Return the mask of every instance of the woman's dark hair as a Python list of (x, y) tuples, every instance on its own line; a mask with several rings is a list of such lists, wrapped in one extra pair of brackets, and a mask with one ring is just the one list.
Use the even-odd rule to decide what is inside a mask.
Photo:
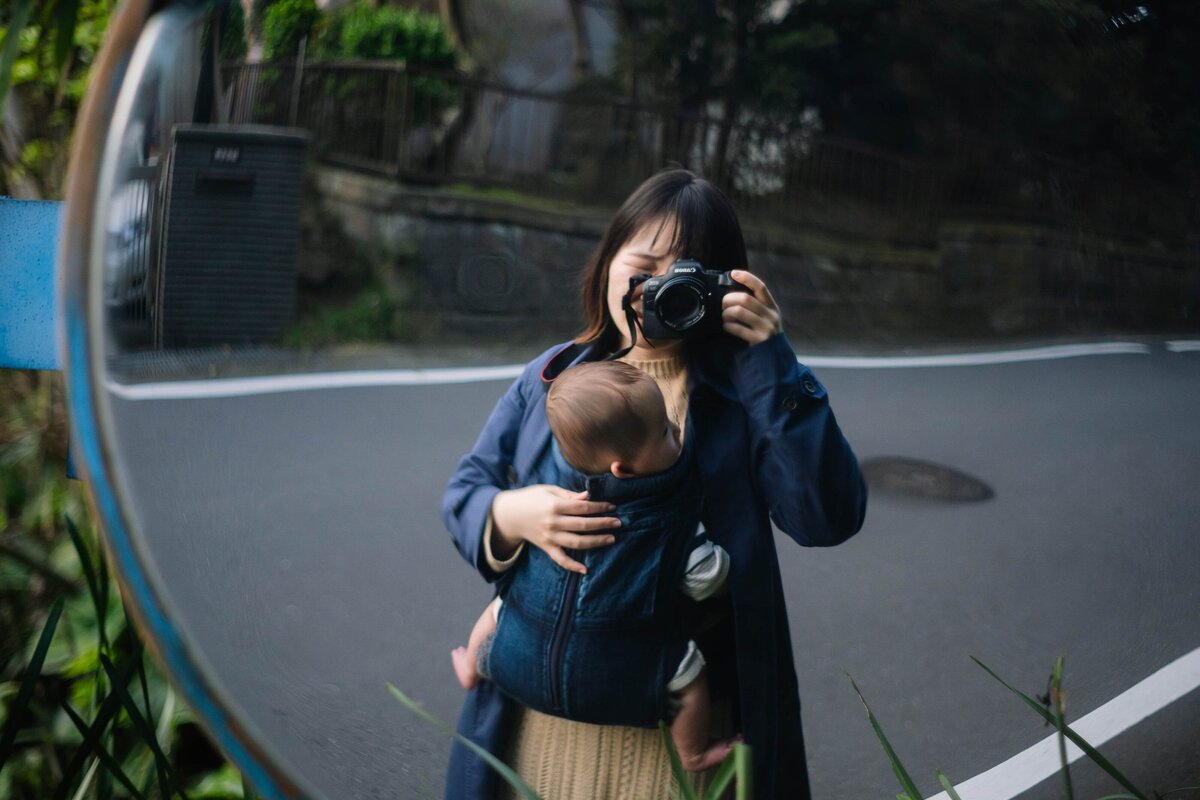
[(647, 224), (658, 223), (661, 231), (670, 221), (677, 221), (669, 252), (678, 257), (699, 260), (709, 270), (744, 269), (748, 262), (741, 228), (732, 206), (726, 197), (715, 185), (686, 169), (670, 169), (658, 173), (641, 184), (618, 209), (585, 267), (582, 282), (582, 305), (587, 328), (574, 340), (580, 344), (595, 343), (608, 352), (616, 350), (619, 344), (620, 333), (607, 310), (607, 287), (610, 265), (617, 252)]

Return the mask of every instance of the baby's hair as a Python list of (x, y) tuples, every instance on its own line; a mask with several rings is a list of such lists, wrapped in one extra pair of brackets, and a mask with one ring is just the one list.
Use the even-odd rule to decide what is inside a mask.
[(652, 378), (634, 366), (615, 361), (601, 361), (582, 364), (566, 370), (554, 380), (547, 397), (546, 412), (549, 425), (567, 462), (586, 474), (606, 473), (612, 460), (629, 462), (635, 459), (651, 439), (660, 420), (648, 418), (647, 411), (655, 402), (663, 406), (661, 393)]

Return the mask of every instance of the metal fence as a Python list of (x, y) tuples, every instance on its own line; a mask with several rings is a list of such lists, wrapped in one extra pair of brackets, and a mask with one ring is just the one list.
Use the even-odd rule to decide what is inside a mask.
[[(860, 234), (869, 225), (872, 237), (897, 241), (931, 241), (941, 220), (957, 215), (995, 217), (1113, 231), (1163, 223), (1171, 215), (1158, 212), (1179, 195), (1120, 174), (1097, 172), (1039, 154), (985, 146), (966, 146), (944, 163), (907, 159), (856, 143), (820, 136), (795, 125), (725, 124), (714, 115), (682, 114), (595, 98), (514, 89), (454, 74), (410, 69), (400, 62), (326, 61), (226, 64), (223, 75), (230, 121), (302, 126), (313, 134), (313, 152), (320, 160), (409, 181), (443, 183), (459, 181), (512, 188), (587, 205), (612, 206), (653, 171), (672, 163), (691, 168), (719, 182), (748, 222), (794, 229), (798, 225)], [(1195, 208), (1185, 200), (1182, 224), (1194, 222)]]

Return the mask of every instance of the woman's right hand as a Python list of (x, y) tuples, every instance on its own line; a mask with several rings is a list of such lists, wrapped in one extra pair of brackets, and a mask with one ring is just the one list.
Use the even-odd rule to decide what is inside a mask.
[(619, 527), (621, 523), (616, 517), (585, 516), (613, 511), (616, 507), (608, 502), (589, 501), (587, 492), (573, 492), (555, 485), (539, 484), (518, 489), (502, 491), (495, 496), (492, 505), (492, 552), (498, 558), (508, 558), (523, 540), (545, 551), (556, 564), (568, 570), (585, 574), (586, 567), (566, 554), (564, 548), (588, 549), (610, 545), (616, 540), (614, 536), (596, 534), (582, 535), (587, 532), (598, 531)]

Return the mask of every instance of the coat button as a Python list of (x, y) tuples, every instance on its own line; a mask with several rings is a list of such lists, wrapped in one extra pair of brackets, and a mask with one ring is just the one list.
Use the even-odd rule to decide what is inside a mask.
[(787, 396), (782, 402), (783, 408), (788, 411), (794, 411), (798, 406), (796, 398), (792, 396)]
[(805, 379), (802, 384), (804, 391), (810, 394), (814, 395), (818, 392), (816, 383), (810, 379)]

